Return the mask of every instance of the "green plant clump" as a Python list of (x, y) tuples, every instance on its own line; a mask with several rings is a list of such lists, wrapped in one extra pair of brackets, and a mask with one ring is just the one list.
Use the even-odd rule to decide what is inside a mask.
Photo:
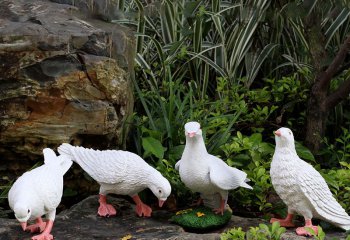
[(260, 223), (258, 227), (250, 227), (249, 231), (245, 232), (240, 227), (231, 229), (226, 232), (221, 234), (220, 238), (222, 239), (220, 240), (246, 240), (244, 239), (251, 240), (280, 240), (282, 235), (286, 230), (286, 228), (279, 226), (281, 225), (277, 222), (273, 222), (275, 223), (269, 225), (269, 226), (265, 224), (261, 224)]
[(227, 223), (228, 223), (231, 218), (232, 214), (230, 211), (226, 210), (223, 215), (216, 214), (209, 208), (204, 206), (200, 206), (192, 209), (183, 210), (176, 213), (170, 220), (175, 223), (181, 226), (188, 231), (201, 231), (205, 230), (206, 231), (215, 229), (221, 227)]

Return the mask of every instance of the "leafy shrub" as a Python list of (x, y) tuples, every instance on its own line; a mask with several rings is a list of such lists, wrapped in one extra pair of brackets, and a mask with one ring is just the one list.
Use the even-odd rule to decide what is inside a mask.
[(232, 138), (230, 142), (222, 146), (228, 165), (244, 170), (247, 174), (252, 183), (250, 183), (253, 187), (253, 190), (248, 190), (240, 188), (234, 193), (234, 202), (236, 202), (242, 206), (246, 205), (264, 212), (268, 211), (272, 205), (267, 201), (269, 193), (273, 191), (272, 185), (270, 179), (269, 172), (270, 164), (274, 150), (273, 145), (262, 141), (262, 136), (260, 133), (256, 133), (250, 136), (251, 137), (244, 136), (239, 132), (237, 132), (237, 136)]
[(282, 235), (286, 230), (284, 227), (280, 227), (280, 225), (278, 222), (274, 222), (274, 223), (269, 225), (263, 224), (259, 224), (259, 227), (250, 227), (249, 231), (245, 232), (240, 228), (234, 228), (226, 232), (221, 234), (221, 240), (237, 240), (235, 239), (242, 240), (246, 239), (249, 240), (280, 240)]
[(346, 162), (350, 163), (350, 134), (349, 130), (343, 127), (341, 129), (342, 131), (340, 135), (335, 139), (334, 143), (330, 143), (329, 139), (325, 138), (324, 137), (323, 141), (326, 147), (322, 150), (321, 149), (320, 155), (324, 157), (323, 158), (327, 159), (327, 165), (331, 167), (337, 166), (340, 162)]
[(341, 162), (341, 163), (343, 167), (342, 169), (332, 168), (334, 169), (325, 169), (321, 170), (321, 173), (330, 188), (330, 189), (337, 200), (348, 213), (350, 210), (350, 204), (349, 200), (350, 196), (350, 164), (349, 164), (345, 162)]
[[(254, 190), (237, 189), (232, 198), (239, 207), (264, 213), (273, 210), (269, 198), (273, 191), (269, 176), (269, 168), (273, 150), (272, 130), (277, 124), (292, 127), (302, 133), (305, 120), (305, 106), (312, 77), (311, 71), (301, 63), (303, 59), (296, 56), (300, 49), (289, 42), (289, 37), (279, 39), (283, 30), (289, 32), (294, 27), (287, 24), (285, 29), (281, 16), (277, 15), (272, 19), (265, 14), (275, 14), (284, 11), (275, 11), (278, 7), (267, 1), (247, 3), (241, 1), (231, 2), (217, 0), (213, 1), (162, 1), (155, 3), (157, 10), (148, 16), (146, 7), (138, 0), (126, 2), (125, 8), (137, 13), (135, 18), (118, 22), (137, 27), (136, 77), (134, 81), (136, 96), (136, 112), (133, 117), (132, 122), (134, 129), (132, 137), (135, 151), (158, 169), (172, 184), (174, 193), (183, 201), (190, 196), (190, 192), (184, 187), (174, 166), (181, 156), (185, 142), (183, 126), (187, 121), (193, 120), (201, 123), (206, 144), (209, 153), (219, 156), (231, 166), (235, 166), (247, 172)], [(299, 156), (305, 160), (314, 161), (312, 154), (300, 144), (297, 145)], [(274, 44), (280, 40), (287, 47), (286, 54)], [(275, 63), (273, 59), (283, 55), (288, 61)], [(286, 71), (284, 66), (292, 66), (292, 75), (290, 69)], [(268, 75), (270, 79), (262, 79)], [(264, 74), (260, 76), (261, 68)], [(338, 165), (338, 160), (333, 161)]]

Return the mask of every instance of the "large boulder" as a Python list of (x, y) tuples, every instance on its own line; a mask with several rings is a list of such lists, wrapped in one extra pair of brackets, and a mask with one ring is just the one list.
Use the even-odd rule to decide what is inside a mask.
[(127, 29), (118, 25), (91, 18), (86, 14), (82, 14), (77, 7), (43, 0), (39, 1), (15, 0), (2, 0), (0, 6), (0, 153), (3, 159), (9, 160), (18, 159), (33, 159), (37, 160), (44, 147), (56, 147), (63, 142), (67, 142), (100, 148), (114, 148), (121, 145), (124, 131), (123, 125), (127, 117), (132, 113), (133, 101), (131, 82), (133, 75), (134, 49), (134, 39), (132, 33)]

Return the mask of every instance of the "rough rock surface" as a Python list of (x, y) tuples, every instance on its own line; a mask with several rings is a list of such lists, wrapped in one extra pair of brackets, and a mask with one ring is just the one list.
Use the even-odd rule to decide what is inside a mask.
[(42, 0), (31, 1), (23, 0), (2, 0), (0, 6), (0, 153), (5, 160), (25, 158), (37, 159), (44, 147), (55, 147), (64, 142), (69, 142), (77, 144), (92, 145), (105, 148), (121, 144), (122, 136), (122, 127), (125, 120), (131, 114), (133, 106), (131, 79), (133, 75), (134, 47), (134, 38), (130, 31), (118, 25), (88, 18), (79, 12), (79, 9), (73, 6)]
[[(57, 216), (52, 232), (56, 240), (74, 239), (78, 240), (107, 239), (120, 239), (130, 234), (133, 239), (153, 239), (190, 240), (194, 239), (213, 240), (220, 239), (220, 233), (232, 227), (242, 227), (245, 231), (251, 226), (258, 226), (259, 223), (264, 223), (264, 220), (251, 218), (245, 218), (234, 216), (226, 227), (210, 233), (190, 233), (186, 232), (180, 227), (167, 221), (173, 213), (163, 210), (155, 209), (152, 218), (140, 218), (135, 215), (134, 210), (134, 205), (124, 199), (109, 197), (108, 200), (115, 206), (117, 206), (117, 216), (110, 218), (102, 218), (97, 216), (98, 200), (98, 196), (91, 196), (74, 206), (70, 209), (62, 212)], [(18, 223), (13, 219), (0, 219), (0, 240), (29, 239), (32, 234), (22, 232)], [(283, 239), (287, 240), (296, 239), (302, 240), (311, 238), (297, 237), (294, 232), (291, 230), (283, 235)], [(345, 233), (327, 233), (327, 239), (332, 239), (334, 236), (337, 239), (345, 239)]]

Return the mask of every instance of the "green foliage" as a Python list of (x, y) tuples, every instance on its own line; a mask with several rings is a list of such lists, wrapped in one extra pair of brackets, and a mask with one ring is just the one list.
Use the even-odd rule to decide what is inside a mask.
[(330, 166), (334, 166), (339, 163), (343, 162), (347, 162), (350, 163), (350, 134), (349, 130), (343, 127), (341, 129), (342, 131), (340, 136), (336, 138), (334, 143), (332, 144), (328, 142), (330, 141), (326, 138), (324, 138), (324, 142), (326, 146), (320, 153), (320, 155), (322, 155), (329, 160), (327, 161)]
[(345, 162), (341, 162), (342, 166), (342, 169), (334, 168), (330, 170), (328, 169), (322, 170), (321, 174), (325, 179), (333, 194), (335, 196), (337, 200), (348, 213), (350, 210), (349, 197), (350, 199), (350, 166), (349, 164)]
[[(184, 187), (174, 166), (181, 157), (185, 142), (182, 126), (188, 121), (193, 120), (201, 123), (206, 144), (209, 153), (219, 156), (231, 166), (235, 166), (247, 172), (254, 190), (237, 189), (233, 194), (234, 202), (240, 207), (263, 212), (274, 211), (282, 206), (271, 205), (269, 198), (273, 191), (269, 176), (269, 169), (274, 147), (271, 133), (278, 125), (292, 127), (297, 139), (303, 139), (307, 99), (314, 76), (310, 53), (311, 44), (306, 39), (304, 19), (315, 11), (323, 11), (324, 23), (320, 28), (326, 35), (327, 51), (335, 53), (349, 27), (348, 10), (333, 11), (337, 6), (333, 0), (323, 8), (316, 6), (306, 6), (300, 1), (275, 2), (264, 0), (242, 1), (186, 1), (159, 1), (145, 5), (141, 0), (125, 1), (124, 8), (135, 13), (132, 18), (117, 21), (134, 27), (137, 32), (136, 75), (134, 82), (136, 97), (135, 113), (132, 120), (133, 128), (132, 135), (135, 151), (158, 169), (172, 184), (174, 193), (183, 200), (190, 195), (188, 190)], [(348, 162), (348, 133), (343, 134), (328, 154), (333, 160), (335, 166), (342, 162)], [(296, 147), (300, 157), (311, 162), (315, 162), (314, 156), (307, 149), (297, 142)], [(329, 182), (344, 176), (340, 183), (346, 185), (345, 172), (339, 173), (325, 172)], [(333, 183), (332, 190), (345, 197), (345, 185), (340, 186)], [(346, 79), (346, 72), (338, 82)], [(152, 6), (158, 11), (148, 11)], [(325, 17), (332, 11), (332, 18)], [(344, 109), (336, 116), (342, 116)]]
[(148, 155), (152, 154), (159, 159), (163, 159), (164, 154), (165, 150), (159, 140), (152, 137), (146, 137), (142, 138), (142, 144), (144, 151), (145, 149), (144, 156), (145, 157)]
[(235, 228), (231, 229), (226, 232), (222, 233), (220, 237), (221, 240), (229, 240), (233, 239), (238, 240), (245, 240), (245, 236), (246, 234), (242, 229), (240, 226), (239, 228)]
[(228, 165), (241, 168), (247, 173), (248, 177), (251, 181), (251, 185), (253, 186), (253, 190), (248, 190), (240, 188), (234, 193), (235, 199), (239, 204), (258, 207), (259, 211), (267, 212), (272, 206), (267, 200), (269, 195), (273, 190), (269, 175), (270, 164), (274, 150), (274, 147), (270, 144), (262, 141), (262, 135), (259, 133), (252, 134), (250, 137), (244, 136), (239, 132), (237, 132), (237, 136), (232, 138), (231, 141), (222, 146)]
[(188, 230), (194, 231), (205, 230), (212, 230), (221, 227), (227, 223), (231, 218), (232, 214), (230, 211), (226, 210), (223, 215), (217, 214), (213, 212), (210, 208), (202, 206), (192, 209), (188, 209), (176, 212), (176, 215), (172, 216), (170, 220), (171, 221), (178, 224)]
[(249, 231), (245, 232), (240, 228), (234, 228), (226, 232), (221, 234), (221, 240), (233, 240), (240, 239), (245, 240), (243, 239), (252, 240), (280, 240), (282, 235), (286, 230), (284, 227), (280, 227), (280, 224), (277, 222), (274, 223), (269, 225), (263, 224), (259, 224), (259, 227), (250, 227)]

